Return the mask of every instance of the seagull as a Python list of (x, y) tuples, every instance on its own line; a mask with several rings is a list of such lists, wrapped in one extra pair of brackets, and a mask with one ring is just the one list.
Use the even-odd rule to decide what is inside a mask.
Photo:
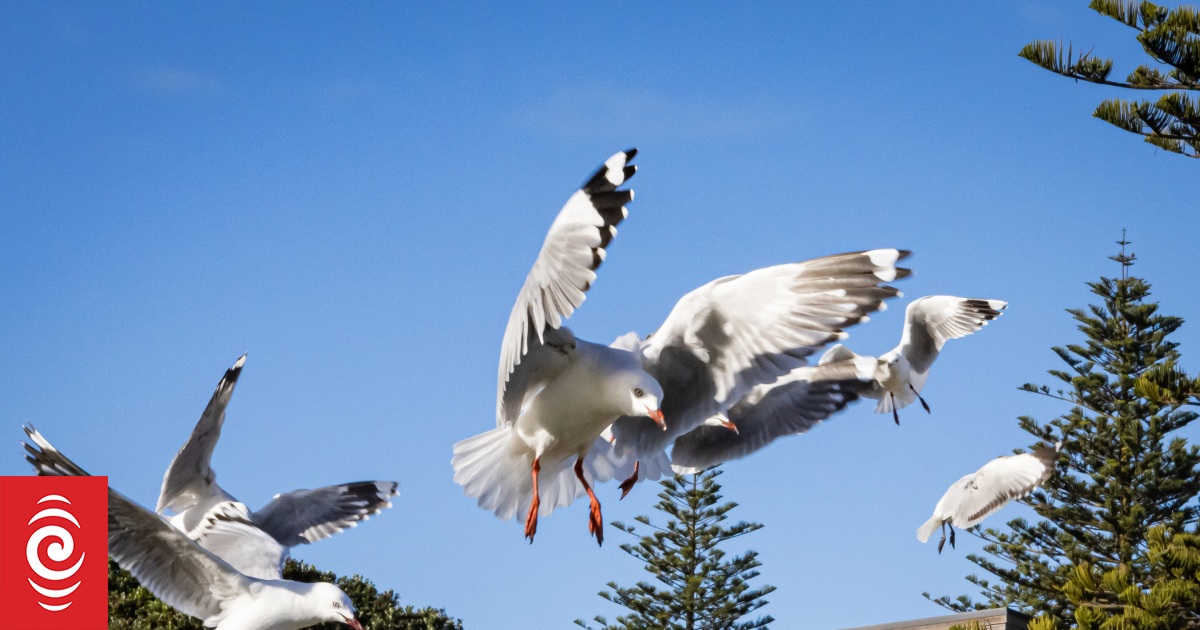
[[(841, 328), (860, 321), (898, 291), (878, 285), (909, 273), (894, 266), (907, 252), (883, 250), (845, 254), (718, 279), (682, 297), (658, 331), (643, 341), (630, 333), (606, 347), (579, 339), (562, 324), (582, 303), (633, 194), (619, 189), (637, 170), (629, 164), (636, 150), (614, 154), (568, 201), (555, 220), (514, 307), (505, 332), (499, 369), (496, 429), (459, 442), (454, 448), (455, 481), (481, 505), (504, 521), (527, 509), (525, 536), (532, 541), (539, 517), (587, 492), (590, 501), (589, 530), (602, 543), (601, 509), (584, 472), (586, 467), (597, 483), (625, 473), (631, 458), (611, 450), (642, 445), (624, 437), (636, 429), (666, 443), (724, 410), (723, 404), (757, 384), (783, 374), (827, 342), (844, 337)], [(615, 445), (602, 437), (611, 424)], [(567, 469), (574, 458), (574, 479)]]
[(722, 463), (744, 457), (765, 447), (779, 437), (803, 433), (845, 408), (873, 383), (876, 364), (869, 356), (815, 366), (806, 366), (795, 369), (774, 382), (756, 386), (725, 413), (710, 418), (701, 426), (677, 438), (673, 444), (670, 457), (673, 471), (679, 474), (694, 474)]
[(917, 529), (917, 539), (924, 544), (938, 527), (942, 527), (942, 537), (937, 547), (940, 554), (946, 541), (946, 525), (950, 528), (949, 538), (951, 546), (955, 545), (955, 527), (967, 529), (976, 525), (1011, 501), (1027, 496), (1048, 479), (1053, 472), (1057, 455), (1063, 443), (1058, 441), (1054, 446), (1039, 445), (1032, 452), (996, 458), (975, 472), (963, 477), (951, 485), (936, 505), (932, 517)]
[[(829, 342), (846, 338), (845, 328), (869, 319), (867, 314), (886, 307), (884, 300), (901, 294), (883, 283), (906, 277), (911, 271), (895, 265), (910, 254), (898, 249), (878, 249), (834, 255), (758, 269), (744, 274), (719, 278), (689, 293), (680, 300), (657, 331), (644, 338), (628, 332), (612, 344), (632, 352), (664, 389), (665, 430), (656, 430), (638, 417), (621, 417), (611, 427), (610, 466), (626, 473), (632, 460), (632, 471), (620, 485), (624, 497), (640, 478), (655, 479), (671, 460), (665, 452), (676, 440), (726, 413), (757, 387), (767, 385), (807, 364), (807, 358)], [(743, 429), (735, 417), (729, 417), (746, 441), (764, 439), (759, 427)], [(642, 463), (650, 463), (649, 470), (642, 470)]]
[[(928, 377), (930, 368), (947, 340), (966, 336), (982, 328), (991, 320), (996, 319), (1007, 306), (1007, 302), (990, 299), (966, 298), (950, 296), (926, 296), (911, 302), (906, 309), (904, 329), (900, 343), (896, 348), (879, 357), (874, 387), (862, 393), (863, 397), (879, 400), (875, 413), (892, 413), (895, 423), (899, 424), (898, 410), (918, 399), (928, 413), (931, 408), (919, 394)], [(835, 344), (820, 358), (819, 364), (852, 359), (859, 356), (841, 344)]]
[[(633, 190), (618, 190), (637, 170), (632, 164), (636, 148), (611, 156), (566, 203), (551, 226), (541, 250), (514, 304), (502, 341), (497, 390), (497, 428), (456, 443), (453, 449), (454, 480), (483, 507), (505, 521), (526, 510), (525, 536), (531, 543), (536, 533), (538, 517), (574, 500), (584, 491), (590, 499), (588, 532), (603, 544), (602, 509), (585, 475), (584, 460), (603, 430), (621, 415), (645, 416), (662, 425), (662, 389), (631, 353), (576, 338), (562, 323), (581, 304), (621, 220), (628, 216), (624, 205), (633, 199)], [(567, 473), (573, 459), (574, 480)]]
[[(325, 622), (343, 623), (356, 630), (364, 630), (351, 599), (336, 585), (324, 582), (304, 583), (279, 578), (263, 579), (245, 575), (214, 554), (190, 539), (160, 516), (144, 508), (110, 488), (108, 492), (108, 549), (110, 557), (130, 573), (155, 596), (173, 608), (202, 620), (205, 626), (219, 630), (294, 630)], [(27, 425), (24, 432), (35, 445), (23, 444), (27, 452), (26, 458), (43, 476), (88, 476), (86, 472), (57, 450), (38, 432)], [(260, 547), (265, 555), (282, 555), (285, 549), (247, 520), (238, 520), (236, 507), (226, 506), (231, 509), (218, 535), (232, 538), (245, 537), (238, 545)]]
[(216, 474), (211, 467), (210, 460), (224, 422), (226, 409), (247, 356), (243, 354), (225, 373), (191, 435), (175, 456), (165, 474), (156, 508), (158, 515), (170, 510), (176, 512), (169, 522), (245, 574), (263, 577), (255, 555), (242, 559), (236, 545), (227, 545), (218, 550), (210, 545), (214, 539), (211, 535), (200, 537), (213, 519), (228, 509), (228, 502), (238, 503), (246, 513), (243, 517), (286, 548), (323, 539), (348, 528), (391, 505), (390, 499), (398, 494), (396, 481), (363, 481), (310, 490), (303, 489), (277, 495), (259, 511), (249, 511), (216, 483)]

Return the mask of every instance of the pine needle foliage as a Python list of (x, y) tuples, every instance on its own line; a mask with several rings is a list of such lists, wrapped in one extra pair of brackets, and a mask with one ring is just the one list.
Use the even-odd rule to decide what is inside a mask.
[[(393, 590), (379, 591), (373, 583), (359, 575), (340, 577), (331, 572), (321, 571), (309, 564), (289, 559), (283, 570), (283, 578), (301, 582), (331, 582), (336, 584), (350, 597), (356, 608), (358, 618), (365, 628), (372, 630), (462, 630), (463, 626), (459, 620), (448, 617), (443, 609), (415, 608), (410, 605), (401, 605), (397, 594)], [(335, 623), (325, 623), (313, 626), (312, 630), (346, 630), (346, 626)]]
[[(289, 559), (283, 570), (283, 578), (304, 582), (326, 581), (335, 583), (344, 590), (354, 603), (360, 620), (369, 630), (462, 630), (462, 622), (447, 616), (443, 610), (400, 605), (399, 598), (392, 590), (380, 592), (373, 583), (360, 576), (339, 577), (332, 573), (320, 571), (311, 565)], [(179, 612), (164, 604), (138, 583), (134, 577), (109, 560), (109, 630), (204, 630), (202, 621)], [(343, 625), (328, 623), (311, 627), (318, 630), (346, 629)]]
[[(622, 550), (645, 563), (645, 570), (653, 575), (658, 585), (643, 580), (632, 587), (620, 587), (611, 581), (599, 596), (631, 611), (611, 625), (602, 615), (594, 618), (602, 630), (746, 630), (765, 629), (775, 620), (769, 615), (746, 621), (741, 620), (768, 603), (764, 597), (776, 589), (770, 585), (751, 589), (749, 581), (759, 576), (757, 554), (754, 550), (729, 559), (720, 546), (727, 542), (760, 529), (762, 524), (742, 522), (727, 526), (728, 513), (738, 505), (732, 502), (721, 503), (720, 486), (715, 480), (721, 473), (717, 468), (688, 477), (679, 475), (659, 483), (663, 488), (656, 509), (669, 518), (664, 526), (655, 525), (647, 516), (638, 516), (635, 520), (650, 530), (649, 534), (640, 537), (634, 527), (618, 522), (611, 523), (616, 528), (638, 538), (638, 542), (620, 545)], [(591, 629), (583, 620), (575, 620), (578, 626)]]
[(1061, 43), (1047, 40), (1033, 41), (1020, 51), (1018, 55), (1049, 71), (1078, 80), (1135, 90), (1173, 90), (1155, 101), (1127, 101), (1114, 98), (1103, 101), (1092, 115), (1123, 130), (1144, 136), (1145, 141), (1165, 150), (1193, 158), (1200, 158), (1200, 102), (1187, 95), (1187, 91), (1200, 91), (1200, 13), (1190, 5), (1167, 10), (1150, 2), (1127, 0), (1092, 0), (1089, 8), (1136, 31), (1136, 38), (1144, 50), (1160, 67), (1144, 64), (1138, 66), (1122, 81), (1109, 79), (1114, 65), (1111, 59), (1093, 58), (1091, 49), (1077, 53), (1073, 45), (1068, 44), (1065, 53)]
[(980, 604), (965, 596), (933, 600), (957, 612), (1011, 605), (1036, 618), (1030, 630), (1081, 628), (1101, 630), (1200, 629), (1200, 525), (1200, 449), (1177, 434), (1200, 416), (1186, 408), (1198, 404), (1184, 392), (1193, 382), (1177, 366), (1181, 355), (1169, 337), (1183, 324), (1182, 319), (1159, 313), (1158, 304), (1150, 301), (1150, 284), (1128, 273), (1135, 257), (1125, 255), (1122, 240), (1121, 276), (1088, 284), (1101, 303), (1070, 311), (1085, 341), (1053, 349), (1066, 367), (1049, 372), (1059, 383), (1057, 388), (1025, 384), (1023, 390), (1066, 402), (1071, 410), (1045, 424), (1026, 416), (1019, 419), (1020, 427), (1041, 441), (1063, 441), (1056, 474), (1024, 502), (1042, 519), (1033, 524), (1017, 518), (1002, 529), (973, 530), (985, 543), (984, 554), (967, 557), (995, 579), (970, 575), (966, 579), (983, 590)]

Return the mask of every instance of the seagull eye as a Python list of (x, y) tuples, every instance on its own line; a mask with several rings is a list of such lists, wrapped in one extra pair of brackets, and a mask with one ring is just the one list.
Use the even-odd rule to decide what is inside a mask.
[(334, 601), (336, 602), (333, 602), (333, 607), (336, 608), (341, 608), (341, 604), (342, 603)]
[(644, 395), (644, 391), (640, 388), (635, 388), (633, 391), (635, 397), (641, 397)]

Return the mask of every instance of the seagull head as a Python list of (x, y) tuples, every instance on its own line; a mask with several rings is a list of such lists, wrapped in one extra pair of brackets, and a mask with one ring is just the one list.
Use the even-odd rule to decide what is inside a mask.
[(625, 388), (628, 398), (628, 407), (620, 412), (624, 415), (635, 416), (648, 416), (665, 431), (666, 427), (664, 416), (661, 410), (662, 389), (658, 382), (646, 372), (638, 370), (629, 373)]
[(720, 426), (731, 431), (736, 435), (740, 435), (739, 431), (736, 425), (723, 414), (717, 414), (706, 419), (702, 424), (709, 426)]
[(356, 610), (348, 595), (337, 586), (330, 583), (319, 582), (313, 584), (310, 596), (316, 601), (321, 614), (321, 621), (342, 623), (356, 630), (364, 630), (362, 624), (356, 617)]

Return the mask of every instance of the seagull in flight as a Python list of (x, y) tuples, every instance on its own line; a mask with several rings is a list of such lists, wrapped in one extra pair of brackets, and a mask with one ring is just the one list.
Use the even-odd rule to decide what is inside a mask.
[[(603, 519), (600, 505), (585, 474), (584, 460), (603, 430), (621, 415), (642, 416), (662, 426), (662, 389), (631, 353), (579, 339), (563, 323), (583, 301), (620, 223), (627, 215), (625, 204), (633, 200), (633, 190), (619, 189), (637, 170), (630, 162), (636, 154), (635, 148), (612, 156), (571, 196), (557, 216), (515, 302), (502, 340), (497, 389), (496, 428), (453, 445), (454, 480), (483, 507), (505, 521), (525, 511), (525, 537), (532, 543), (540, 517), (586, 493), (590, 501), (588, 529), (600, 545), (603, 541)], [(604, 471), (593, 469), (592, 474), (608, 478)]]
[(1048, 479), (1054, 471), (1057, 455), (1063, 443), (1058, 441), (1054, 446), (1038, 445), (1032, 452), (996, 458), (978, 470), (961, 478), (952, 484), (938, 502), (930, 519), (917, 529), (917, 539), (924, 544), (938, 527), (942, 527), (942, 536), (937, 548), (940, 555), (946, 540), (946, 527), (949, 526), (949, 539), (951, 546), (955, 545), (954, 527), (967, 529), (976, 525), (1011, 501), (1028, 496)]
[(620, 188), (637, 170), (630, 164), (636, 149), (615, 154), (571, 197), (555, 219), (512, 310), (502, 342), (497, 391), (497, 428), (454, 445), (455, 481), (483, 507), (505, 521), (525, 512), (525, 536), (532, 541), (540, 517), (586, 493), (590, 499), (589, 530), (601, 543), (603, 520), (591, 484), (628, 474), (627, 485), (636, 481), (641, 457), (656, 457), (673, 439), (715, 417), (754, 386), (787, 373), (824, 344), (846, 336), (842, 329), (862, 320), (898, 291), (880, 284), (908, 274), (894, 264), (908, 253), (892, 249), (835, 255), (799, 263), (780, 265), (715, 280), (683, 296), (656, 333), (644, 339), (628, 334), (607, 346), (582, 340), (562, 324), (584, 300), (634, 192)]
[(780, 437), (804, 433), (843, 409), (873, 384), (876, 363), (870, 356), (821, 365), (798, 367), (774, 382), (756, 386), (725, 413), (708, 420), (701, 426), (677, 438), (673, 443), (670, 457), (673, 471), (680, 474), (694, 474), (729, 461), (745, 457), (765, 447)]
[[(734, 417), (747, 408), (732, 410), (745, 397), (754, 401), (770, 387), (813, 376), (811, 372), (794, 372), (827, 343), (847, 338), (844, 329), (869, 319), (868, 314), (887, 307), (884, 301), (901, 293), (885, 283), (908, 276), (911, 270), (895, 265), (910, 254), (898, 249), (878, 249), (833, 255), (759, 269), (743, 274), (719, 278), (689, 293), (678, 302), (658, 330), (643, 339), (630, 332), (612, 344), (632, 352), (664, 389), (665, 430), (655, 430), (636, 417), (622, 417), (612, 424), (609, 457), (615, 470), (631, 471), (620, 486), (625, 495), (640, 478), (654, 479), (668, 470), (673, 458), (665, 452), (673, 445), (681, 451), (683, 470), (706, 466), (699, 460), (688, 460), (700, 442), (726, 431), (719, 439), (742, 448), (754, 442), (758, 446), (789, 431), (787, 422), (763, 425)], [(736, 434), (722, 423), (730, 422), (739, 429)], [(683, 437), (699, 428), (696, 439)]]
[[(1008, 303), (999, 300), (942, 296), (926, 296), (911, 302), (906, 309), (904, 329), (900, 343), (897, 347), (879, 357), (874, 386), (863, 392), (863, 397), (879, 400), (875, 410), (878, 414), (892, 412), (895, 423), (899, 424), (898, 410), (919, 399), (927, 413), (931, 409), (920, 393), (926, 383), (931, 367), (947, 340), (964, 337), (980, 329), (1001, 315)], [(859, 356), (840, 343), (830, 348), (817, 363), (823, 364), (857, 358)]]
[(230, 502), (240, 506), (242, 517), (283, 546), (285, 553), (280, 562), (286, 560), (288, 548), (320, 540), (357, 525), (361, 521), (391, 505), (390, 499), (397, 495), (398, 484), (393, 481), (364, 481), (312, 489), (301, 489), (277, 495), (260, 510), (250, 511), (218, 485), (210, 461), (225, 420), (225, 412), (247, 357), (243, 354), (224, 374), (190, 436), (175, 456), (164, 475), (156, 510), (159, 515), (171, 509), (176, 514), (169, 519), (172, 524), (242, 572), (262, 577), (260, 558), (252, 552), (247, 556), (227, 538), (213, 535), (211, 527), (230, 511)]
[[(351, 599), (336, 585), (324, 582), (305, 583), (282, 579), (278, 574), (266, 579), (246, 575), (175, 528), (162, 517), (144, 508), (110, 488), (108, 492), (108, 555), (162, 602), (186, 614), (201, 619), (206, 627), (222, 630), (296, 630), (325, 622), (342, 623), (355, 630), (364, 630)], [(86, 472), (56, 449), (38, 431), (26, 425), (25, 432), (33, 444), (23, 443), (28, 461), (44, 476), (88, 476)], [(238, 539), (237, 545), (260, 548), (263, 555), (283, 556), (284, 548), (249, 521), (238, 519), (236, 506), (231, 507), (217, 535)]]

